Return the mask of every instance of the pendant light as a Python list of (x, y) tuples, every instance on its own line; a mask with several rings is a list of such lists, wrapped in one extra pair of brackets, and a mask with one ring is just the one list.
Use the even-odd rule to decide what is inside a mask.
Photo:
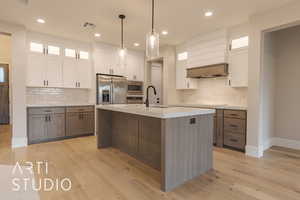
[(151, 32), (147, 34), (146, 39), (146, 55), (148, 59), (151, 59), (159, 57), (159, 34), (155, 32), (154, 27), (154, 8), (155, 8), (154, 4), (154, 0), (152, 0), (152, 28)]
[(122, 15), (119, 15), (120, 20), (121, 18), (121, 44), (119, 49), (118, 49), (119, 65), (121, 67), (125, 67), (126, 65), (126, 57), (127, 51), (125, 47), (124, 46), (124, 23), (125, 15), (121, 14)]

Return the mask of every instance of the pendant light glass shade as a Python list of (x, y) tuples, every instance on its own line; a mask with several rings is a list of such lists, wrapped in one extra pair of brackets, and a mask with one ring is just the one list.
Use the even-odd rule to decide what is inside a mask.
[(151, 59), (159, 57), (159, 34), (155, 32), (154, 27), (154, 11), (155, 7), (154, 4), (154, 0), (152, 0), (152, 27), (151, 32), (146, 35), (146, 57), (149, 59)]
[(148, 33), (146, 37), (146, 55), (148, 59), (151, 59), (159, 57), (159, 34), (153, 31), (153, 32)]
[(127, 61), (126, 57), (127, 59), (127, 50), (126, 48), (122, 48), (122, 47), (118, 49), (118, 63), (119, 67), (124, 68), (126, 65)]
[(121, 20), (121, 44), (119, 49), (118, 50), (118, 63), (119, 67), (124, 68), (126, 65), (127, 50), (126, 49), (124, 46), (124, 23), (125, 15), (119, 15), (119, 17)]

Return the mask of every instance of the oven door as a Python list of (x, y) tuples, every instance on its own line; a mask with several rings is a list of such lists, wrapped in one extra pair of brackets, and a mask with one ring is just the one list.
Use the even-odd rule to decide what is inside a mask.
[(143, 96), (127, 96), (127, 104), (143, 104)]

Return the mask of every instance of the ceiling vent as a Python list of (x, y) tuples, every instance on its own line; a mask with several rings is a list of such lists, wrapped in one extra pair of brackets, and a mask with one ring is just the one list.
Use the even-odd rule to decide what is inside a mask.
[(20, 3), (27, 6), (29, 4), (29, 0), (18, 0)]
[(92, 23), (88, 22), (85, 22), (83, 25), (84, 28), (88, 29), (92, 29), (96, 28), (96, 25)]

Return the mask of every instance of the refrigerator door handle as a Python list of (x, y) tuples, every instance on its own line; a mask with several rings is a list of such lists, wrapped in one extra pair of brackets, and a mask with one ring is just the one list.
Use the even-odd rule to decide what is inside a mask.
[(113, 81), (111, 81), (110, 92), (110, 104), (113, 104), (114, 103), (113, 94), (113, 89), (114, 91), (113, 85)]

